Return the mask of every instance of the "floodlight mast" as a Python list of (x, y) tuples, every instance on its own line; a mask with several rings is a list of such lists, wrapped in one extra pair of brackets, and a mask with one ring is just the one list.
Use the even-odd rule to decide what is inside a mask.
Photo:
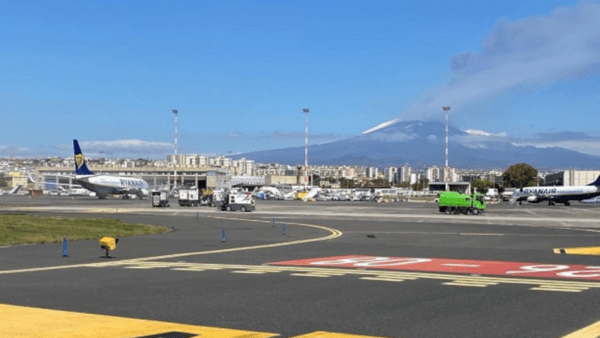
[(446, 126), (445, 135), (445, 162), (444, 173), (445, 187), (445, 191), (449, 191), (449, 150), (448, 129), (448, 111), (449, 111), (451, 107), (449, 106), (445, 106), (441, 108), (445, 113)]
[(305, 191), (307, 190), (308, 178), (308, 117), (309, 109), (305, 108), (301, 110), (305, 115), (305, 156), (304, 175), (304, 179)]
[(177, 186), (177, 122), (178, 110), (173, 108), (172, 112), (174, 115), (174, 156), (173, 160), (174, 172), (174, 178), (173, 191)]

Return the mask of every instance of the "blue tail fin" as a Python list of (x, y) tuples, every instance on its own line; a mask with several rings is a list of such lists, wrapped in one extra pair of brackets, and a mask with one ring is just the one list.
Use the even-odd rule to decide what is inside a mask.
[(598, 178), (593, 182), (587, 185), (591, 186), (594, 185), (592, 186), (596, 186), (600, 187), (600, 176), (598, 176)]
[(73, 140), (74, 147), (75, 163), (75, 169), (76, 175), (93, 175), (93, 174), (87, 167), (85, 159), (82, 153), (79, 145), (77, 140)]

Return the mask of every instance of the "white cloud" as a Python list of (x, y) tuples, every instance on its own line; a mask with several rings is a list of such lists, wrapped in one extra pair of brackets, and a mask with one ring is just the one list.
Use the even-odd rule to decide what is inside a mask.
[(384, 133), (379, 133), (371, 134), (367, 135), (370, 139), (379, 141), (388, 142), (401, 142), (405, 141), (412, 140), (418, 137), (418, 135), (412, 134), (408, 134), (400, 132), (397, 132), (393, 133), (388, 133), (390, 134)]
[(486, 137), (493, 136), (502, 137), (506, 137), (509, 135), (505, 132), (503, 132), (496, 134), (491, 133), (481, 130), (473, 129), (472, 129), (465, 130), (466, 133), (471, 135), (488, 136)]
[[(273, 131), (275, 132), (264, 132), (257, 134), (251, 134), (240, 132), (231, 132), (225, 135), (213, 135), (212, 137), (232, 139), (265, 140), (271, 140), (275, 141), (286, 140), (303, 140), (305, 136), (304, 132)], [(333, 141), (349, 137), (348, 135), (346, 136), (337, 134), (329, 133), (308, 133), (309, 140), (329, 141)]]
[(600, 65), (600, 4), (583, 3), (573, 8), (559, 8), (547, 16), (532, 17), (514, 22), (504, 20), (500, 21), (490, 35), (482, 42), (481, 53), (469, 51), (451, 57), (452, 79), (446, 85), (433, 90), (410, 106), (402, 117), (404, 119), (439, 119), (441, 107), (450, 104), (457, 114), (466, 114), (461, 108), (469, 104), (476, 103), (484, 99), (493, 97), (515, 88), (535, 88), (594, 74)]
[(398, 119), (394, 119), (380, 124), (361, 133), (364, 134), (368, 134), (373, 132), (384, 128), (394, 124), (395, 123), (401, 120)]
[(124, 140), (102, 141), (84, 141), (80, 143), (83, 152), (84, 148), (101, 149), (147, 149), (154, 149), (158, 148), (161, 149), (172, 148), (174, 144), (165, 142), (156, 142), (140, 140), (136, 139), (130, 140)]
[(600, 139), (584, 139), (582, 140), (573, 140), (551, 141), (539, 141), (523, 140), (521, 141), (517, 140), (512, 144), (519, 145), (525, 145), (534, 146), (540, 148), (558, 147), (572, 150), (589, 155), (600, 156)]
[[(84, 155), (91, 158), (105, 157), (110, 158), (126, 157), (129, 158), (163, 158), (168, 154), (173, 153), (173, 144), (166, 142), (149, 141), (136, 139), (123, 139), (119, 140), (93, 141), (86, 141), (80, 142), (81, 149)], [(68, 148), (64, 150), (72, 151), (72, 144), (67, 145), (63, 145), (59, 148)]]
[(15, 157), (24, 158), (28, 157), (32, 153), (30, 149), (26, 147), (10, 145), (0, 144), (0, 157)]

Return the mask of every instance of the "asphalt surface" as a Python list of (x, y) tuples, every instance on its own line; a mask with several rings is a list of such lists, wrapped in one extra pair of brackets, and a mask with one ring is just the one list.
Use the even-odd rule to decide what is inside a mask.
[[(284, 337), (293, 337), (317, 331), (334, 332), (370, 336), (413, 338), (428, 337), (562, 337), (600, 321), (600, 282), (578, 280), (574, 283), (592, 283), (579, 291), (534, 291), (535, 285), (555, 280), (519, 276), (517, 282), (499, 276), (488, 286), (451, 285), (444, 282), (469, 276), (464, 274), (417, 274), (395, 281), (365, 279), (366, 269), (352, 269), (323, 276), (313, 267), (311, 271), (290, 267), (279, 271), (269, 262), (349, 255), (434, 258), (536, 263), (540, 265), (573, 265), (600, 266), (600, 256), (555, 255), (552, 248), (600, 245), (600, 205), (575, 204), (569, 207), (538, 204), (513, 206), (503, 203), (489, 206), (486, 214), (474, 216), (440, 214), (433, 203), (401, 203), (339, 202), (257, 201), (257, 211), (250, 213), (230, 213), (204, 207), (184, 207), (152, 208), (149, 201), (86, 198), (0, 196), (0, 214), (22, 213), (68, 217), (98, 217), (117, 218), (127, 222), (169, 226), (174, 231), (164, 234), (122, 238), (110, 259), (105, 259), (96, 241), (69, 242), (69, 257), (62, 258), (62, 244), (23, 245), (0, 248), (0, 303), (22, 306), (235, 329), (276, 333)], [(225, 228), (226, 241), (221, 237)]]

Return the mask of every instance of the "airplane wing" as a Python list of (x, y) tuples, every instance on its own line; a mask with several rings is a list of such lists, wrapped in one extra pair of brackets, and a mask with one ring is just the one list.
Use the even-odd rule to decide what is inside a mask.
[(12, 189), (8, 194), (11, 195), (15, 195), (19, 191), (21, 187), (23, 187), (22, 185), (18, 185)]
[(517, 191), (515, 191), (509, 201), (510, 205), (512, 205), (516, 202), (524, 201), (528, 199), (530, 197), (535, 196), (536, 198), (533, 202), (537, 203), (543, 201), (547, 200), (551, 200), (557, 195), (555, 194), (542, 194), (540, 195), (532, 193), (524, 193)]
[(522, 194), (517, 193), (517, 191), (514, 191), (509, 201), (509, 204), (512, 205), (516, 202), (520, 200), (522, 200), (522, 197), (521, 199)]
[[(73, 175), (69, 175), (51, 174), (44, 174), (45, 177), (63, 178), (68, 179), (72, 179), (74, 183), (76, 179), (77, 178)], [(49, 182), (47, 181), (42, 183), (47, 184), (51, 184), (59, 186), (81, 187), (82, 186), (76, 183), (68, 184), (69, 183), (65, 183)], [(34, 178), (31, 172), (28, 172), (27, 175), (29, 180), (33, 183), (38, 183), (38, 181), (34, 179)]]
[(519, 202), (527, 199), (528, 197), (533, 196), (535, 196), (533, 194), (525, 193), (524, 193), (522, 188), (519, 190), (515, 190), (512, 195), (509, 201), (510, 205), (513, 205), (515, 202)]

